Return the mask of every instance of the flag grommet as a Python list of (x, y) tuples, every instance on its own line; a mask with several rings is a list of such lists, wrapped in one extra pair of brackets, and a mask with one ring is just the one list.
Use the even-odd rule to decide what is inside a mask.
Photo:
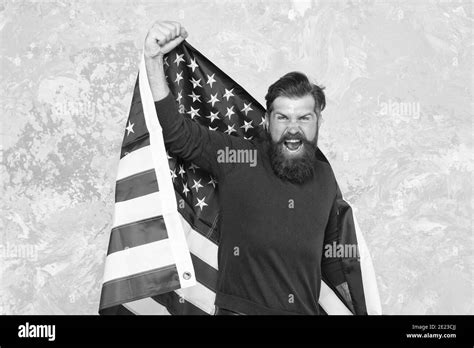
[(183, 273), (183, 277), (185, 280), (189, 280), (191, 277), (191, 273), (189, 272), (185, 272)]

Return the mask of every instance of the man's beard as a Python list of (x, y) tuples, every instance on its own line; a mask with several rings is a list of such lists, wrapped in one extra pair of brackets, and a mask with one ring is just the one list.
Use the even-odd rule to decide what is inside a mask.
[[(294, 135), (284, 135), (278, 142), (274, 142), (271, 137), (268, 131), (266, 137), (269, 144), (268, 148), (268, 152), (273, 170), (277, 176), (284, 180), (294, 183), (301, 184), (314, 177), (314, 167), (317, 160), (316, 156), (317, 150), (317, 134), (312, 142), (308, 141), (301, 133)], [(296, 139), (301, 140), (303, 148), (302, 147), (303, 154), (293, 158), (285, 156), (284, 142), (290, 139)]]

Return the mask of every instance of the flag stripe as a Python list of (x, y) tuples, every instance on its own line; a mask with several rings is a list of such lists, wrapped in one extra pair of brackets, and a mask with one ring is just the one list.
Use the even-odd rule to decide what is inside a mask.
[(214, 243), (192, 228), (186, 220), (181, 216), (181, 221), (185, 232), (188, 245), (190, 251), (195, 255), (205, 262), (211, 267), (217, 270), (218, 268), (218, 262), (217, 258), (218, 246)]
[(179, 284), (179, 279), (176, 267), (172, 265), (144, 272), (141, 274), (136, 274), (132, 277), (115, 280), (104, 283), (101, 298), (101, 306), (106, 307), (116, 305), (120, 303), (125, 299), (141, 298), (148, 297), (152, 294), (156, 294), (157, 291), (163, 293), (173, 291)]
[(113, 280), (136, 275), (136, 274), (169, 266), (174, 264), (174, 259), (170, 250), (169, 239), (165, 239), (156, 242), (150, 243), (116, 252), (107, 256), (104, 272), (104, 283)]
[[(205, 236), (205, 238), (209, 240), (216, 245), (218, 245), (218, 232), (216, 229), (216, 227), (209, 224), (202, 220), (197, 216), (193, 210), (193, 209), (185, 199), (185, 208), (179, 210), (179, 212), (183, 217), (183, 218), (191, 228)], [(176, 198), (178, 201), (185, 198), (178, 192), (176, 192)]]
[(157, 216), (162, 215), (161, 200), (160, 198), (161, 192), (155, 192), (150, 194), (125, 201), (115, 203), (115, 210), (113, 228), (134, 222), (151, 218)]
[[(218, 245), (218, 239), (217, 237), (218, 233), (216, 230), (215, 226), (213, 226), (200, 219), (193, 210), (193, 209), (185, 199), (185, 207), (179, 210), (180, 215), (182, 216), (184, 221), (194, 230), (201, 234), (213, 244)], [(179, 192), (176, 192), (176, 200), (184, 199)]]
[(117, 176), (116, 180), (120, 180), (132, 175), (143, 172), (148, 170), (153, 169), (153, 163), (151, 159), (152, 154), (151, 150), (151, 146), (145, 146), (128, 154), (120, 159), (119, 163)]
[(166, 227), (162, 216), (158, 216), (146, 220), (142, 220), (138, 222), (135, 222), (112, 229), (109, 244), (108, 255), (115, 252), (120, 251), (126, 248), (130, 248), (153, 242), (154, 242), (168, 238)]
[(195, 286), (184, 288), (174, 290), (183, 298), (196, 306), (205, 312), (209, 314), (214, 314), (215, 308), (214, 302), (215, 300), (215, 293), (200, 283), (198, 281)]
[(101, 308), (99, 310), (99, 314), (102, 315), (136, 315), (136, 314), (125, 307), (124, 304), (114, 306)]
[(324, 281), (321, 281), (321, 285), (319, 301), (320, 306), (324, 309), (324, 311), (333, 315), (352, 315), (352, 313), (337, 296)]
[(163, 305), (166, 306), (167, 310), (173, 315), (207, 315), (209, 314), (197, 307), (191, 303), (181, 298), (175, 291), (159, 295), (153, 297), (154, 300)]
[(132, 175), (118, 181), (117, 180), (115, 195), (115, 201), (120, 202), (132, 199), (149, 194), (155, 192), (159, 191), (159, 189), (155, 173), (153, 169)]
[(136, 315), (170, 315), (166, 307), (149, 297), (135, 301), (129, 302), (124, 305), (125, 307)]
[(217, 270), (210, 266), (205, 262), (195, 255), (191, 253), (191, 256), (194, 267), (196, 273), (196, 277), (197, 281), (204, 285), (209, 289), (214, 292), (216, 291), (217, 277), (218, 273)]
[(150, 145), (150, 140), (148, 134), (145, 134), (142, 138), (138, 139), (137, 139), (132, 143), (125, 145), (121, 148), (120, 159), (121, 159), (126, 156), (130, 153), (138, 150), (142, 148)]

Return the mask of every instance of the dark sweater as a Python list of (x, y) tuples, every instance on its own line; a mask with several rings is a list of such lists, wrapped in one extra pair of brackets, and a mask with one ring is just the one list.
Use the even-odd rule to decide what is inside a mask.
[[(317, 160), (314, 179), (300, 185), (281, 180), (273, 172), (267, 152), (267, 142), (258, 140), (251, 141), (210, 130), (179, 114), (174, 97), (170, 94), (165, 98), (154, 103), (162, 129), (166, 147), (172, 154), (192, 162), (217, 177), (219, 188), (219, 201), (221, 209), (218, 261), (219, 271), (216, 298), (216, 306), (247, 314), (319, 314), (318, 300), (320, 291), (323, 243), (331, 244), (337, 237), (335, 204), (336, 190), (336, 181), (330, 165)], [(247, 163), (218, 163), (218, 150), (226, 149), (256, 150), (257, 156), (256, 166), (251, 166)]]

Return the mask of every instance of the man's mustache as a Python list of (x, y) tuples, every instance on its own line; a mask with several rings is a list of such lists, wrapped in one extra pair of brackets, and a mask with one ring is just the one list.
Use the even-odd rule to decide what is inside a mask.
[(278, 140), (277, 144), (282, 144), (286, 141), (291, 140), (299, 140), (304, 143), (310, 143), (305, 136), (301, 133), (298, 133), (294, 134), (288, 134), (282, 135), (282, 137)]

